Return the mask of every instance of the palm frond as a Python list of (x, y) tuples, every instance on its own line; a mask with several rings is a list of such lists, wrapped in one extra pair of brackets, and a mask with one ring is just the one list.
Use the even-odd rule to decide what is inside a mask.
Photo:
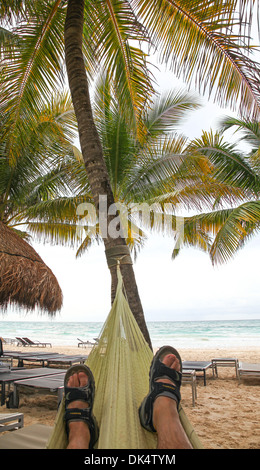
[(109, 74), (110, 78), (114, 83), (117, 89), (121, 107), (139, 130), (140, 118), (140, 113), (150, 96), (153, 90), (151, 78), (146, 62), (146, 55), (139, 46), (139, 42), (147, 41), (147, 34), (135, 15), (130, 2), (122, 0), (115, 3), (110, 1), (104, 2), (87, 2), (86, 9), (86, 17), (89, 21), (92, 31), (90, 49), (95, 43), (95, 50), (101, 65)]
[(41, 7), (40, 13), (30, 17), (30, 21), (26, 24), (22, 23), (15, 28), (14, 33), (20, 36), (19, 47), (11, 50), (9, 55), (6, 53), (2, 62), (2, 72), (0, 81), (1, 87), (0, 108), (2, 113), (9, 113), (9, 118), (12, 126), (13, 140), (19, 131), (26, 136), (26, 130), (29, 126), (30, 121), (34, 118), (35, 112), (39, 112), (43, 105), (51, 96), (54, 90), (60, 89), (63, 79), (63, 41), (60, 33), (64, 20), (64, 13), (61, 7), (61, 0), (57, 0), (54, 2), (39, 2)]
[(43, 200), (31, 205), (24, 211), (22, 216), (24, 221), (26, 219), (28, 224), (31, 219), (31, 221), (36, 220), (55, 223), (55, 221), (60, 222), (65, 221), (63, 222), (75, 223), (79, 221), (79, 210), (80, 206), (84, 207), (84, 204), (93, 204), (93, 201), (91, 197), (84, 196), (76, 196), (70, 197), (57, 197), (54, 199)]
[(189, 151), (195, 154), (197, 153), (206, 156), (212, 164), (214, 169), (213, 174), (217, 181), (231, 185), (245, 191), (248, 191), (248, 197), (253, 194), (256, 195), (259, 193), (259, 181), (256, 173), (250, 162), (249, 158), (237, 149), (235, 145), (225, 142), (222, 135), (218, 132), (214, 133), (212, 132), (203, 132), (201, 138), (193, 141), (189, 146)]
[(74, 248), (76, 243), (78, 242), (78, 225), (76, 224), (55, 221), (54, 223), (50, 222), (28, 222), (27, 224), (28, 230), (34, 239), (43, 242), (47, 242), (53, 244), (57, 244)]
[(198, 98), (187, 92), (180, 89), (174, 89), (168, 92), (165, 92), (158, 96), (149, 107), (147, 111), (147, 115), (145, 117), (145, 124), (148, 132), (152, 137), (175, 131), (182, 125), (184, 120), (190, 112), (199, 108), (201, 106)]
[(8, 51), (9, 55), (11, 52), (13, 47), (17, 47), (19, 44), (19, 36), (8, 29), (4, 28), (5, 27), (0, 27), (0, 55), (1, 57), (3, 53)]
[(180, 218), (179, 226), (176, 232), (176, 239), (177, 247), (173, 251), (173, 258), (175, 258), (183, 247), (193, 246), (203, 250), (209, 254), (213, 264), (221, 264), (230, 260), (252, 235), (258, 233), (260, 226), (260, 201), (249, 201), (235, 208), (219, 210), (188, 217)]
[(99, 223), (97, 222), (96, 224), (90, 225), (84, 226), (86, 227), (81, 227), (81, 231), (79, 233), (80, 242), (80, 246), (77, 248), (76, 255), (77, 258), (81, 256), (87, 252), (94, 244), (98, 244), (103, 241), (102, 240), (102, 236), (101, 238)]
[(154, 194), (154, 189), (156, 185), (160, 185), (162, 192), (165, 187), (165, 182), (167, 178), (172, 177), (180, 168), (180, 166), (184, 159), (182, 153), (186, 142), (186, 138), (182, 136), (165, 136), (157, 140), (152, 146), (141, 148), (138, 154), (134, 165), (128, 170), (127, 177), (124, 182), (124, 198), (127, 202), (132, 200), (137, 201), (148, 200), (152, 193)]
[(213, 264), (226, 262), (231, 259), (238, 250), (242, 248), (247, 240), (254, 234), (260, 231), (260, 201), (250, 201), (232, 210), (224, 223), (218, 232), (212, 245), (210, 252), (210, 254)]
[[(229, 0), (217, 1), (213, 0), (201, 1), (186, 0), (181, 2), (176, 2), (172, 0), (156, 0), (152, 2), (148, 0), (136, 0), (135, 5), (139, 15), (143, 18), (144, 24), (152, 38), (153, 43), (160, 53), (162, 61), (169, 63), (176, 75), (183, 78), (189, 84), (195, 85), (201, 92), (214, 97), (221, 106), (229, 106), (250, 117), (259, 116), (259, 83), (260, 73), (258, 63), (254, 61), (248, 53), (251, 49), (246, 42), (250, 25), (249, 20), (246, 16), (246, 6), (238, 12), (238, 1)], [(248, 2), (242, 2), (242, 4), (249, 6)]]
[(27, 15), (31, 14), (35, 10), (35, 6), (40, 3), (40, 0), (2, 0), (0, 6), (0, 17), (6, 21), (12, 21), (14, 18), (19, 20), (23, 20), (27, 18)]

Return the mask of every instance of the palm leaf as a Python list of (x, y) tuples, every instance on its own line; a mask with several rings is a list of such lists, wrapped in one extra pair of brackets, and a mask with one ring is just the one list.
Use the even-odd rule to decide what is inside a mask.
[(0, 81), (1, 87), (0, 108), (3, 113), (8, 113), (12, 129), (12, 138), (9, 149), (11, 159), (16, 160), (17, 154), (12, 157), (13, 149), (12, 145), (18, 133), (26, 135), (26, 130), (30, 125), (30, 121), (34, 119), (35, 113), (39, 112), (42, 107), (44, 102), (50, 98), (53, 90), (60, 88), (63, 78), (62, 70), (63, 42), (60, 33), (64, 20), (64, 14), (63, 10), (60, 6), (62, 2), (58, 0), (52, 3), (50, 2), (38, 2), (35, 4), (40, 4), (41, 9), (36, 16), (30, 16), (30, 22), (17, 26), (15, 30), (15, 34), (20, 35), (19, 48), (13, 49), (9, 53), (5, 53), (2, 63), (2, 73)]
[(74, 248), (76, 243), (78, 242), (78, 225), (73, 223), (59, 222), (55, 221), (54, 223), (50, 222), (28, 222), (27, 225), (29, 231), (32, 235), (34, 239), (43, 242), (48, 242), (54, 244), (58, 244), (69, 247)]
[(213, 166), (214, 170), (214, 176), (216, 180), (224, 184), (228, 184), (248, 192), (248, 196), (258, 194), (259, 190), (259, 181), (256, 172), (252, 166), (249, 158), (237, 149), (235, 145), (225, 142), (220, 133), (207, 132), (203, 132), (201, 138), (193, 141), (189, 146), (189, 152), (206, 156)]
[(220, 125), (223, 132), (231, 129), (235, 129), (234, 132), (237, 135), (238, 132), (239, 141), (249, 146), (250, 150), (249, 160), (254, 170), (259, 176), (260, 164), (260, 131), (259, 122), (255, 121), (238, 119), (231, 117), (227, 117), (220, 121)]
[(189, 93), (179, 89), (174, 89), (168, 92), (165, 92), (158, 96), (148, 108), (144, 119), (147, 131), (152, 138), (176, 130), (181, 126), (183, 126), (183, 122), (190, 112), (199, 108), (200, 106), (199, 100)]
[(233, 209), (228, 209), (204, 213), (190, 217), (185, 217), (180, 220), (179, 226), (176, 234), (177, 246), (173, 252), (173, 259), (177, 256), (182, 248), (186, 246), (193, 246), (201, 249), (209, 253), (213, 264), (220, 264), (226, 262), (232, 258), (238, 250), (242, 248), (247, 240), (254, 234), (258, 232), (260, 227), (260, 201), (250, 201), (239, 206)]
[(244, 44), (243, 39), (247, 40), (247, 34), (250, 29), (250, 17), (246, 18), (246, 7), (252, 9), (249, 2), (240, 2), (243, 6), (240, 11), (241, 17), (237, 12), (239, 3), (235, 1), (217, 1), (213, 0), (201, 1), (186, 0), (181, 2), (176, 2), (172, 0), (156, 0), (152, 2), (148, 0), (136, 0), (135, 3), (137, 12), (143, 19), (144, 24), (152, 38), (153, 43), (160, 53), (162, 61), (168, 62), (175, 73), (189, 84), (195, 85), (202, 92), (214, 97), (222, 106), (229, 106), (250, 116), (259, 116), (259, 65), (252, 60), (248, 53), (248, 46)]
[(146, 56), (139, 46), (139, 42), (147, 41), (147, 34), (135, 15), (130, 2), (123, 0), (115, 2), (86, 2), (85, 9), (85, 13), (91, 33), (88, 31), (88, 37), (84, 40), (90, 42), (85, 45), (90, 48), (90, 51), (94, 49), (102, 68), (106, 70), (117, 89), (117, 95), (119, 98), (121, 107), (139, 130), (140, 113), (149, 98), (152, 91), (151, 77), (146, 64)]
[(251, 236), (259, 231), (260, 227), (260, 201), (250, 201), (232, 210), (223, 225), (218, 232), (212, 245), (210, 255), (213, 263), (222, 263), (227, 261), (234, 256), (234, 255), (245, 243)]

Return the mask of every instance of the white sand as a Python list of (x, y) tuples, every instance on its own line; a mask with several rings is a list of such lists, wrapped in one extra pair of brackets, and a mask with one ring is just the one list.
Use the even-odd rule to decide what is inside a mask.
[[(239, 384), (236, 378), (234, 368), (219, 368), (219, 378), (212, 378), (211, 370), (207, 372), (207, 385), (203, 386), (203, 380), (197, 380), (197, 402), (195, 407), (192, 406), (191, 387), (188, 383), (182, 387), (182, 405), (201, 440), (205, 448), (210, 449), (260, 449), (260, 381), (244, 380)], [(22, 393), (20, 397), (19, 411), (24, 413), (25, 426), (35, 423), (53, 424), (56, 416), (57, 406), (57, 396), (52, 396)], [(260, 348), (252, 350), (196, 350), (180, 350), (183, 360), (210, 360), (215, 357), (235, 357), (244, 362), (260, 363)], [(37, 351), (54, 352), (69, 354), (87, 353), (89, 351), (83, 348), (54, 346), (53, 348), (37, 348)], [(5, 350), (12, 349), (22, 350), (27, 352), (36, 351), (36, 348), (17, 348), (11, 346), (5, 346)], [(0, 411), (6, 412), (6, 406), (1, 406)]]

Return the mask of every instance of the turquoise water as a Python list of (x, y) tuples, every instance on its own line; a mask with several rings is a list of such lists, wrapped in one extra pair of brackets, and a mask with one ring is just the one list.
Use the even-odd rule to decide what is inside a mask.
[[(260, 347), (260, 320), (244, 320), (224, 321), (200, 321), (148, 322), (147, 324), (152, 342), (153, 346), (157, 347), (167, 344), (173, 345), (180, 348), (199, 348), (203, 349), (218, 348), (222, 349), (256, 347)], [(51, 342), (54, 347), (56, 345), (77, 346), (78, 342), (77, 338), (85, 340), (92, 340), (99, 335), (104, 323), (96, 322), (59, 322), (54, 320), (33, 322), (27, 321), (8, 321), (4, 320), (0, 322), (0, 336), (8, 338), (22, 337), (26, 336), (34, 340)]]

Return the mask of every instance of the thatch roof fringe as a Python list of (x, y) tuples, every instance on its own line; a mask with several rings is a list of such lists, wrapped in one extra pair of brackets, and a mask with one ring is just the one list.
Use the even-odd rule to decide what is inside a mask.
[(31, 310), (38, 307), (42, 310), (52, 314), (61, 309), (62, 303), (62, 291), (55, 276), (51, 270), (43, 261), (34, 248), (21, 238), (10, 228), (0, 221), (0, 306), (5, 309), (8, 305), (13, 303), (20, 307)]

